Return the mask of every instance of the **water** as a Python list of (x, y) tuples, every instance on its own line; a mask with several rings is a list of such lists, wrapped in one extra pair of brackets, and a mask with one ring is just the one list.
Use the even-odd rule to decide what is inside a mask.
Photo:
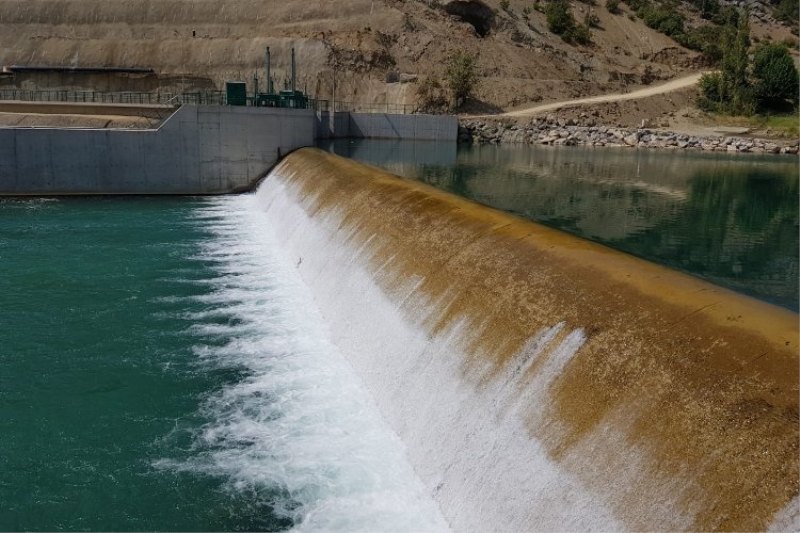
[(328, 338), (327, 331), (291, 261), (276, 246), (252, 195), (211, 199), (127, 199), (0, 200), (0, 456), (0, 530), (329, 530), (442, 530), (446, 525), (407, 463), (401, 442), (386, 427), (368, 396)]
[(325, 145), (332, 151), (441, 188), (501, 210), (507, 211), (708, 280), (717, 284), (797, 311), (798, 307), (798, 159), (790, 156), (753, 156), (674, 151), (515, 146), (466, 146), (449, 143), (347, 140)]
[[(387, 427), (350, 369), (330, 342), (326, 324), (296, 271), (298, 265), (277, 244), (253, 194), (220, 198), (125, 198), (0, 200), (0, 530), (262, 530), (417, 531), (445, 529), (445, 523), (406, 461), (404, 447)], [(454, 145), (373, 142), (336, 145), (336, 150), (523, 215), (674, 266), (792, 308), (797, 309), (797, 160), (604, 150), (550, 150), (486, 147), (458, 151)]]

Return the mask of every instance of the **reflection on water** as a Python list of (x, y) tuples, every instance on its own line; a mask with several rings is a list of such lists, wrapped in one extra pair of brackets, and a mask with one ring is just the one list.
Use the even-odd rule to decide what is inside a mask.
[(798, 163), (796, 157), (754, 156), (667, 151), (516, 146), (457, 146), (453, 143), (348, 140), (326, 145), (332, 151), (453, 192), (479, 202), (601, 243), (620, 250), (705, 278), (714, 283), (796, 310), (798, 304)]

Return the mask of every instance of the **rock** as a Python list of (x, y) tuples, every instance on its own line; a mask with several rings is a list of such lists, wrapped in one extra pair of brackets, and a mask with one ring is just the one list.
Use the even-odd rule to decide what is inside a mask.
[(634, 133), (624, 137), (623, 142), (627, 145), (632, 146), (636, 146), (639, 141), (639, 135)]

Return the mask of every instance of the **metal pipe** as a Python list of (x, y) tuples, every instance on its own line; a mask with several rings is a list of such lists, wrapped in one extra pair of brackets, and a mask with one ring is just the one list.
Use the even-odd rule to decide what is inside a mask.
[(273, 87), (272, 83), (270, 67), (271, 67), (270, 62), (270, 49), (268, 46), (266, 49), (266, 66), (267, 88), (267, 93), (273, 94)]
[(258, 106), (258, 78), (257, 73), (254, 73), (253, 77), (254, 85), (254, 93), (253, 106)]
[(294, 46), (291, 51), (291, 90), (294, 95), (296, 88), (296, 68), (295, 55), (295, 51)]

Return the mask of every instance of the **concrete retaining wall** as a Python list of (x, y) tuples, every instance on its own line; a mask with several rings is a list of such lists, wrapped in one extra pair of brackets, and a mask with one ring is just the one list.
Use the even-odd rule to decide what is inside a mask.
[(318, 139), (349, 138), (365, 138), (419, 140), (456, 141), (458, 133), (458, 121), (456, 116), (436, 115), (338, 112), (332, 125), (329, 112), (322, 112), (317, 114), (315, 137)]
[(221, 194), (249, 189), (274, 165), (280, 155), (299, 147), (312, 146), (317, 139), (350, 137), (456, 141), (458, 129), (457, 118), (452, 116), (336, 113), (333, 125), (328, 113), (317, 114), (312, 111), (243, 107), (207, 106), (183, 106), (155, 129), (0, 128), (0, 195), (125, 194)]
[(212, 106), (183, 106), (155, 130), (0, 128), (0, 194), (10, 195), (39, 194), (212, 194), (231, 192), (249, 188), (273, 166), (279, 155), (299, 147), (314, 145), (315, 119), (312, 111)]
[(350, 113), (348, 137), (357, 138), (377, 138), (456, 141), (458, 132), (458, 121), (456, 116), (442, 115), (400, 115), (373, 113)]
[(330, 112), (318, 112), (315, 127), (315, 139), (323, 139), (344, 138), (349, 137), (350, 112), (336, 112), (334, 120), (332, 123)]

